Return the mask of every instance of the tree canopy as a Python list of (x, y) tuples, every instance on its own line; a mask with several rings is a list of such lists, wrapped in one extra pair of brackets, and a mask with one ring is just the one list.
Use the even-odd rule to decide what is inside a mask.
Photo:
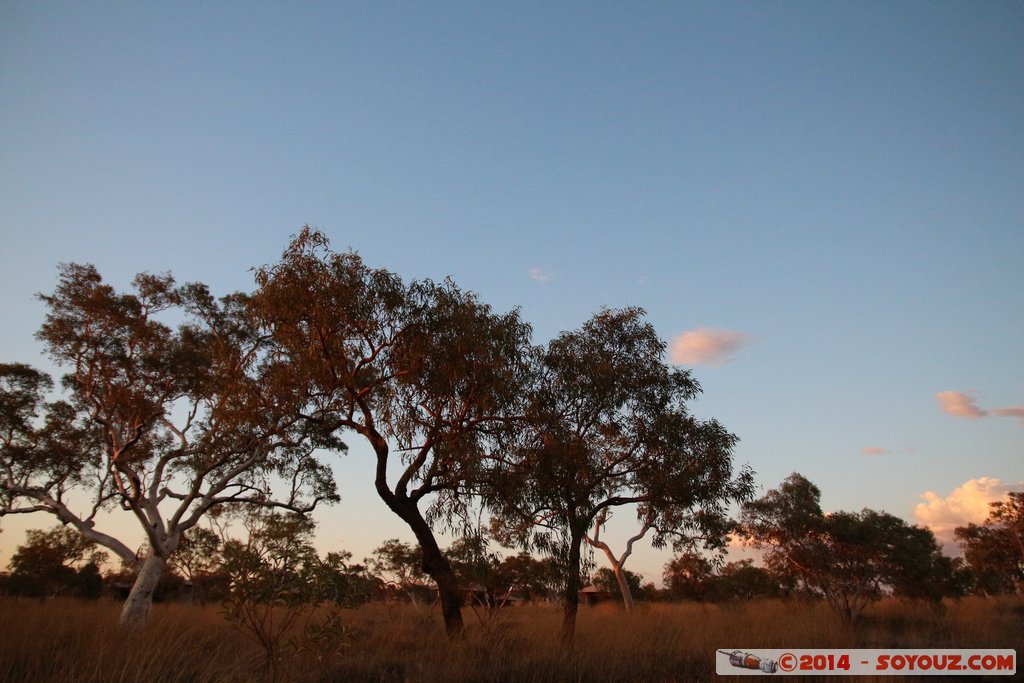
[(579, 329), (559, 335), (539, 355), (534, 367), (527, 418), (514, 436), (503, 458), (495, 463), (490, 502), (504, 522), (506, 535), (536, 547), (556, 559), (565, 574), (563, 639), (572, 641), (583, 569), (581, 543), (599, 514), (604, 521), (613, 509), (633, 506), (641, 523), (654, 529), (653, 543), (658, 547), (672, 540), (684, 545), (700, 538), (713, 545), (722, 543), (728, 526), (726, 508), (728, 501), (745, 499), (751, 490), (752, 473), (745, 468), (734, 476), (731, 452), (737, 439), (715, 420), (699, 421), (690, 415), (686, 406), (701, 390), (689, 372), (671, 367), (664, 362), (665, 345), (639, 308), (600, 311)]
[(106, 560), (106, 554), (96, 548), (94, 544), (72, 529), (58, 526), (46, 531), (28, 530), (25, 542), (17, 548), (11, 558), (7, 589), (11, 593), (36, 597), (49, 597), (57, 595), (75, 595), (93, 598), (98, 597), (101, 587), (99, 568)]
[[(408, 283), (387, 270), (370, 268), (353, 252), (336, 253), (322, 234), (307, 228), (294, 238), (278, 263), (258, 270), (254, 299), (262, 328), (274, 344), (274, 359), (288, 367), (301, 418), (325, 431), (357, 434), (371, 446), (376, 457), (375, 489), (385, 504), (409, 526), (420, 546), (422, 569), (437, 583), (445, 625), (453, 635), (463, 628), (458, 580), (435, 537), (433, 523), (444, 519), (450, 526), (465, 511), (466, 495), (473, 491), (486, 462), (492, 430), (506, 418), (510, 406), (520, 398), (530, 330), (515, 311), (499, 315), (472, 293), (462, 291), (452, 282), (415, 281)], [(388, 468), (397, 462), (401, 465), (399, 477), (390, 481)]]
[[(317, 445), (343, 446), (295, 417), (281, 378), (288, 370), (266, 354), (266, 341), (252, 324), (247, 295), (235, 294), (216, 300), (201, 283), (178, 287), (170, 275), (138, 274), (129, 293), (116, 292), (91, 265), (62, 265), (56, 291), (41, 297), (49, 310), (38, 336), (55, 362), (68, 371), (62, 382), (64, 399), (48, 402), (45, 395), (54, 385), (47, 375), (22, 364), (0, 365), (0, 515), (46, 512), (140, 571), (122, 616), (122, 626), (133, 627), (145, 622), (156, 581), (185, 533), (219, 505), (240, 504), (305, 512), (338, 499), (332, 474), (313, 454)], [(118, 509), (136, 521), (145, 536), (145, 551), (139, 554), (122, 540), (98, 527), (97, 514)], [(174, 330), (169, 322), (182, 321)]]
[(794, 577), (805, 591), (823, 597), (838, 615), (848, 621), (855, 621), (864, 609), (887, 593), (903, 597), (937, 601), (953, 589), (954, 568), (951, 560), (943, 555), (930, 530), (908, 524), (903, 520), (887, 513), (865, 509), (859, 513), (847, 512), (823, 513), (820, 506), (820, 490), (802, 475), (795, 473), (762, 498), (743, 504), (741, 533), (757, 547), (767, 548), (766, 563), (777, 573)]
[(981, 594), (998, 594), (1024, 592), (1024, 492), (1010, 492), (1006, 501), (991, 502), (989, 518), (981, 525), (971, 524), (955, 529), (955, 535), (965, 553), (965, 559), (972, 575), (974, 589)]

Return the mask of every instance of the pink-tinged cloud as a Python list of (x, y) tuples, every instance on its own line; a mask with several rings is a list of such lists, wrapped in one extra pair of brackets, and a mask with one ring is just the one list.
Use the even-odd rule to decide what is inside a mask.
[(862, 455), (887, 455), (891, 453), (889, 449), (881, 447), (873, 446), (862, 448), (860, 451)]
[(703, 365), (720, 366), (735, 360), (733, 354), (751, 342), (753, 338), (748, 334), (742, 332), (704, 328), (699, 328), (682, 333), (674, 338), (671, 344), (670, 357), (672, 363), (687, 365)]
[(916, 505), (914, 512), (917, 522), (931, 528), (939, 541), (948, 544), (954, 544), (954, 529), (959, 526), (965, 526), (969, 523), (982, 524), (988, 516), (990, 503), (1005, 500), (1009, 491), (1024, 489), (1024, 481), (1016, 484), (1005, 483), (997, 478), (986, 477), (968, 480), (944, 497), (933, 491), (924, 492), (919, 496), (926, 502)]
[(936, 398), (941, 410), (952, 416), (969, 418), (973, 419), (983, 417), (988, 413), (975, 404), (976, 399), (971, 394), (954, 391), (944, 391), (936, 394)]
[(1012, 407), (995, 408), (990, 411), (992, 415), (1004, 417), (1015, 417), (1020, 418), (1022, 427), (1024, 424), (1024, 406), (1010, 406)]

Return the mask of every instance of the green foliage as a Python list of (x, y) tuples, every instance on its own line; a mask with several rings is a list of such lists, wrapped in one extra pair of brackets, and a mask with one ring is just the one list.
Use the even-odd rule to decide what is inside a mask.
[(518, 595), (528, 601), (545, 600), (556, 596), (563, 582), (563, 576), (555, 561), (549, 557), (537, 559), (525, 551), (514, 555), (509, 555), (503, 559), (499, 568), (499, 573)]
[(483, 593), (482, 601), (487, 605), (497, 605), (508, 595), (512, 588), (512, 584), (502, 572), (502, 561), (499, 554), (491, 550), (488, 536), (482, 533), (459, 538), (447, 549), (446, 554), (460, 580), (460, 585)]
[(755, 546), (768, 549), (766, 560), (769, 568), (780, 574), (792, 576), (808, 592), (822, 596), (843, 619), (854, 622), (866, 607), (888, 593), (901, 597), (928, 600), (935, 604), (957, 588), (952, 560), (943, 556), (930, 530), (910, 525), (891, 514), (866, 509), (859, 513), (841, 512), (826, 514), (820, 510), (820, 490), (801, 475), (794, 473), (777, 489), (743, 506), (741, 531)]
[(991, 503), (989, 516), (983, 525), (970, 524), (956, 529), (955, 534), (962, 547), (975, 591), (984, 595), (1006, 594), (1024, 592), (1024, 492), (1010, 492), (1007, 500)]
[(525, 552), (502, 558), (500, 554), (491, 550), (491, 537), (481, 529), (477, 533), (457, 539), (446, 552), (462, 585), (472, 595), (469, 603), (480, 623), (489, 629), (495, 625), (504, 608), (523, 600), (531, 602), (556, 596), (563, 581), (562, 575), (552, 558), (537, 559)]
[[(253, 306), (263, 330), (274, 343), (273, 357), (286, 368), (303, 420), (326, 433), (351, 432), (367, 440), (376, 457), (375, 489), (384, 503), (409, 526), (418, 541), (422, 569), (437, 583), (442, 610), (449, 632), (455, 634), (462, 626), (457, 579), (436, 540), (433, 527), (438, 521), (457, 526), (466, 512), (466, 498), (479, 484), (491, 444), (491, 432), (508, 413), (508, 404), (518, 399), (524, 354), (529, 342), (529, 327), (522, 322), (517, 311), (497, 315), (473, 293), (463, 291), (450, 282), (415, 281), (408, 284), (389, 271), (367, 267), (357, 254), (332, 252), (325, 236), (307, 227), (291, 241), (278, 263), (259, 269)], [(397, 480), (387, 479), (399, 463)]]
[(346, 564), (347, 555), (335, 554), (322, 561), (312, 546), (314, 522), (306, 516), (292, 513), (249, 513), (247, 523), (249, 534), (246, 541), (231, 540), (224, 544), (221, 569), (230, 579), (230, 589), (222, 605), (225, 618), (261, 648), (268, 668), (275, 679), (281, 672), (281, 663), (288, 656), (302, 650), (313, 650), (320, 656), (336, 655), (345, 645), (345, 630), (338, 608), (355, 606), (368, 599), (365, 590), (350, 580), (352, 574)]
[[(216, 300), (201, 283), (178, 286), (169, 274), (136, 276), (129, 292), (117, 292), (91, 265), (63, 264), (54, 293), (40, 296), (48, 312), (37, 335), (54, 361), (68, 371), (61, 383), (66, 400), (47, 403), (44, 396), (54, 383), (45, 375), (24, 365), (0, 365), (0, 515), (48, 512), (90, 541), (106, 547), (130, 565), (141, 561), (134, 548), (98, 528), (99, 512), (122, 510), (140, 525), (146, 540), (145, 556), (166, 560), (175, 553), (182, 535), (223, 504), (242, 504), (306, 511), (338, 499), (331, 470), (313, 455), (316, 447), (332, 440), (296, 418), (293, 401), (281, 379), (289, 371), (270, 357), (266, 341), (252, 323), (249, 297), (239, 292)], [(126, 624), (141, 621), (149, 592), (144, 590), (126, 604)]]
[(28, 491), (56, 492), (56, 503), (62, 502), (62, 491), (83, 485), (98, 464), (97, 451), (99, 444), (96, 431), (89, 429), (77, 408), (66, 402), (45, 402), (46, 395), (53, 387), (53, 381), (48, 375), (23, 364), (0, 364), (0, 460), (6, 475), (0, 486), (0, 516), (25, 510), (36, 511), (46, 509)]
[(414, 605), (428, 598), (432, 592), (428, 577), (422, 568), (421, 553), (414, 547), (397, 539), (389, 539), (374, 549), (372, 557), (364, 560), (369, 574), (377, 579), (389, 592), (401, 591)]
[(399, 507), (406, 500), (415, 504), (432, 494), (434, 518), (457, 513), (461, 508), (459, 493), (472, 486), (481, 464), (488, 429), (517, 396), (530, 330), (516, 311), (497, 315), (473, 293), (461, 290), (452, 282), (413, 281), (407, 284), (389, 270), (369, 268), (355, 252), (332, 252), (325, 236), (306, 227), (291, 243), (278, 263), (258, 270), (254, 306), (263, 328), (273, 336), (275, 356), (287, 365), (295, 394), (301, 397), (304, 418), (330, 432), (347, 429), (368, 439), (380, 458), (390, 458), (390, 442), (396, 443), (405, 470), (393, 485), (384, 478), (375, 482), (382, 497)]
[(712, 581), (714, 567), (711, 561), (698, 552), (690, 551), (685, 551), (676, 554), (664, 567), (663, 582), (670, 595), (676, 599), (697, 600), (707, 600), (710, 594), (709, 585)]
[(258, 513), (249, 517), (254, 518), (247, 541), (229, 540), (224, 546), (221, 567), (232, 579), (231, 602), (248, 602), (260, 604), (300, 605), (321, 602), (329, 592), (325, 590), (319, 557), (312, 545), (314, 524), (310, 518), (297, 514)]
[(781, 597), (787, 592), (783, 577), (766, 568), (755, 566), (750, 558), (726, 564), (719, 569), (712, 582), (710, 594), (714, 600), (723, 601), (741, 600), (745, 601), (763, 598)]
[(182, 534), (178, 546), (167, 562), (171, 570), (178, 573), (192, 584), (195, 598), (200, 604), (205, 604), (209, 600), (216, 600), (223, 596), (222, 587), (228, 579), (219, 570), (222, 559), (222, 547), (221, 538), (212, 530), (202, 527), (193, 527)]
[(578, 330), (561, 334), (536, 358), (527, 420), (509, 436), (508, 455), (498, 463), (492, 476), (491, 503), (503, 521), (502, 540), (537, 547), (558, 562), (565, 578), (566, 628), (563, 636), (570, 641), (575, 621), (575, 606), (585, 564), (580, 547), (588, 529), (604, 510), (634, 505), (642, 523), (654, 529), (654, 545), (687, 544), (700, 539), (711, 545), (722, 545), (728, 525), (725, 512), (728, 501), (748, 498), (752, 484), (749, 470), (733, 475), (732, 451), (737, 439), (714, 420), (700, 421), (689, 415), (686, 405), (701, 389), (689, 373), (664, 363), (665, 346), (639, 308), (601, 311)]
[(90, 600), (95, 600), (101, 597), (103, 592), (104, 584), (99, 565), (93, 561), (90, 562), (79, 568), (71, 582), (71, 594), (77, 597)]
[[(601, 567), (590, 578), (590, 583), (603, 591), (615, 593), (619, 593), (619, 585), (613, 569), (606, 567)], [(637, 595), (642, 592), (642, 576), (628, 570), (623, 570), (625, 576), (632, 594)]]
[(371, 575), (363, 564), (351, 564), (352, 554), (347, 551), (337, 551), (328, 553), (321, 561), (322, 580), (325, 587), (325, 600), (335, 605), (354, 607), (370, 601), (380, 594), (382, 590), (381, 582)]
[(12, 594), (40, 597), (67, 595), (93, 599), (98, 597), (103, 589), (98, 567), (106, 561), (106, 554), (96, 550), (94, 545), (74, 530), (63, 527), (55, 527), (47, 531), (28, 530), (24, 544), (18, 547), (12, 556), (10, 563), (11, 572), (7, 580), (7, 591)]

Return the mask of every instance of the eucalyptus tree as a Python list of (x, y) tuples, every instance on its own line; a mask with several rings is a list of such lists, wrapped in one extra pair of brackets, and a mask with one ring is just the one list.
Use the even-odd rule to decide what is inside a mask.
[(956, 528), (955, 537), (963, 549), (967, 565), (973, 577), (975, 590), (983, 594), (1024, 592), (1024, 492), (1009, 492), (1007, 500), (990, 503), (990, 515), (982, 525), (972, 524)]
[(955, 594), (958, 589), (954, 562), (943, 556), (931, 530), (909, 525), (903, 520), (888, 513), (865, 509), (858, 513), (841, 511), (825, 514), (820, 507), (820, 490), (803, 476), (795, 473), (760, 499), (743, 504), (740, 532), (757, 547), (767, 549), (766, 562), (777, 574), (794, 578), (804, 591), (823, 597), (837, 615), (847, 622), (855, 622), (866, 608), (887, 594), (939, 603), (943, 596)]
[[(315, 445), (342, 446), (294, 418), (281, 378), (287, 371), (265, 355), (266, 341), (249, 322), (247, 296), (237, 293), (216, 301), (203, 284), (177, 286), (170, 275), (138, 274), (129, 293), (120, 293), (104, 282), (94, 266), (70, 264), (62, 266), (55, 292), (41, 297), (49, 311), (37, 336), (58, 366), (65, 368), (62, 400), (46, 401), (54, 381), (43, 372), (22, 364), (0, 365), (0, 514), (49, 513), (94, 544), (106, 547), (139, 573), (121, 614), (121, 627), (136, 628), (147, 620), (156, 583), (186, 533), (209, 513), (227, 504), (287, 509), (301, 514), (338, 499), (331, 471), (313, 455)], [(109, 521), (104, 512), (133, 519), (144, 537), (143, 550), (116, 532), (101, 530)]]
[(244, 539), (228, 539), (223, 546), (218, 569), (230, 580), (222, 605), (224, 618), (263, 650), (264, 659), (271, 681), (279, 680), (279, 675), (287, 666), (286, 658), (302, 650), (309, 651), (320, 659), (340, 653), (347, 634), (341, 619), (341, 609), (354, 607), (366, 600), (366, 587), (361, 567), (348, 566), (350, 554), (343, 552), (320, 557), (313, 545), (315, 524), (311, 516), (256, 508), (243, 511), (242, 519), (247, 532)]
[(382, 586), (390, 591), (402, 591), (413, 605), (418, 605), (420, 597), (426, 593), (430, 593), (429, 577), (422, 570), (421, 552), (417, 548), (392, 537), (373, 550), (372, 556), (363, 560), (370, 575), (380, 582)]
[(303, 395), (301, 417), (326, 431), (359, 434), (373, 450), (375, 459), (374, 487), (381, 500), (410, 527), (419, 545), (423, 570), (437, 584), (446, 630), (454, 636), (463, 628), (458, 580), (435, 537), (435, 523), (456, 524), (485, 468), (493, 435), (506, 421), (511, 407), (520, 399), (530, 332), (516, 311), (498, 315), (471, 293), (462, 291), (451, 282), (415, 281), (408, 283), (389, 271), (367, 267), (356, 253), (332, 251), (326, 236), (306, 228), (293, 239), (278, 263), (258, 270), (255, 299), (265, 332), (273, 339), (278, 360), (290, 367), (295, 393)]
[(99, 577), (99, 567), (107, 560), (106, 553), (96, 550), (92, 543), (73, 530), (58, 526), (47, 531), (27, 530), (25, 543), (17, 547), (11, 558), (10, 565), (11, 571), (10, 580), (18, 593), (44, 597), (49, 597), (67, 591), (85, 587), (82, 580), (88, 577), (96, 579), (95, 591), (91, 597), (97, 597), (102, 587)]
[(702, 601), (711, 597), (713, 584), (716, 578), (714, 571), (714, 563), (700, 552), (688, 550), (676, 554), (665, 564), (662, 579), (666, 590), (674, 599), (695, 600)]
[(506, 538), (537, 548), (556, 559), (564, 572), (562, 637), (568, 644), (573, 641), (583, 565), (582, 544), (590, 528), (617, 509), (635, 508), (641, 525), (654, 530), (652, 542), (660, 547), (670, 542), (680, 547), (701, 540), (712, 545), (723, 543), (728, 526), (725, 507), (732, 501), (748, 498), (752, 487), (752, 473), (745, 467), (734, 475), (732, 454), (737, 438), (714, 420), (698, 420), (688, 413), (687, 405), (701, 390), (690, 374), (664, 362), (665, 345), (639, 308), (600, 311), (579, 329), (559, 335), (539, 356), (532, 379), (529, 414), (525, 427), (513, 433), (505, 457), (494, 460), (490, 501), (504, 527)]

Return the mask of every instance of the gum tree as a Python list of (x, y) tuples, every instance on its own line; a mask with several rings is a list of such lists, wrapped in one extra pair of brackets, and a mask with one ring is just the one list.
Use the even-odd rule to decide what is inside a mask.
[(486, 463), (492, 433), (521, 394), (523, 359), (530, 331), (515, 311), (498, 315), (476, 297), (448, 282), (415, 281), (408, 284), (386, 270), (367, 267), (355, 252), (334, 253), (324, 235), (306, 228), (292, 241), (279, 262), (258, 271), (259, 288), (255, 298), (265, 333), (273, 339), (277, 361), (290, 367), (295, 395), (301, 395), (301, 418), (329, 433), (355, 433), (371, 447), (376, 461), (373, 485), (382, 501), (409, 526), (419, 545), (423, 570), (437, 584), (445, 627), (452, 636), (463, 629), (459, 583), (434, 534), (435, 523), (455, 524)]
[(745, 469), (733, 476), (732, 450), (737, 439), (714, 420), (700, 421), (690, 415), (686, 406), (701, 390), (689, 373), (664, 363), (665, 345), (639, 308), (601, 311), (579, 329), (559, 335), (539, 356), (530, 393), (531, 404), (525, 428), (516, 430), (505, 457), (495, 463), (490, 501), (503, 525), (505, 538), (538, 548), (555, 559), (564, 573), (562, 638), (567, 643), (573, 642), (584, 558), (581, 547), (588, 532), (596, 523), (599, 529), (613, 510), (635, 508), (641, 525), (654, 530), (653, 543), (660, 547), (671, 541), (680, 547), (701, 538), (713, 545), (723, 543), (728, 526), (725, 509), (729, 501), (745, 499), (751, 491), (751, 473)]
[[(338, 498), (330, 471), (312, 455), (315, 445), (342, 446), (293, 418), (281, 377), (288, 371), (265, 356), (266, 341), (249, 322), (247, 297), (238, 293), (216, 301), (203, 285), (176, 286), (171, 276), (142, 274), (134, 279), (132, 292), (122, 294), (106, 284), (92, 265), (62, 265), (57, 290), (42, 297), (49, 311), (37, 336), (57, 364), (66, 370), (61, 400), (46, 401), (54, 383), (46, 374), (22, 364), (0, 365), (0, 514), (49, 513), (91, 542), (109, 549), (138, 573), (121, 615), (122, 628), (137, 628), (147, 620), (156, 583), (185, 532), (195, 527), (207, 514), (226, 504), (279, 508), (304, 513)], [(141, 552), (125, 539), (104, 530), (101, 511), (134, 519), (144, 538)], [(176, 330), (163, 320), (183, 320)]]
[(10, 561), (12, 583), (24, 594), (46, 597), (57, 595), (65, 591), (87, 588), (83, 583), (90, 582), (96, 590), (77, 591), (91, 597), (97, 597), (102, 586), (98, 568), (106, 561), (106, 553), (96, 550), (92, 543), (73, 530), (58, 526), (47, 531), (27, 530), (25, 543), (16, 549)]
[(1021, 592), (1024, 587), (1024, 492), (1010, 492), (1007, 500), (990, 503), (990, 515), (982, 525), (971, 524), (956, 528), (955, 535), (964, 552), (967, 565), (973, 577), (975, 589), (983, 594), (995, 594)]
[(421, 552), (416, 548), (393, 537), (374, 549), (372, 556), (364, 560), (370, 574), (389, 590), (404, 592), (413, 605), (418, 605), (420, 597), (430, 590), (426, 575), (422, 570)]
[(795, 473), (760, 499), (744, 504), (741, 517), (741, 533), (757, 547), (767, 549), (766, 562), (777, 574), (794, 578), (806, 592), (823, 597), (837, 615), (847, 622), (855, 622), (866, 608), (886, 594), (938, 603), (944, 595), (955, 593), (957, 589), (953, 562), (942, 554), (930, 530), (908, 524), (903, 520), (888, 513), (865, 509), (858, 513), (846, 512), (823, 513), (820, 507), (820, 490), (803, 476)]
[(322, 559), (314, 547), (315, 522), (310, 516), (255, 508), (243, 511), (245, 539), (229, 539), (224, 544), (218, 569), (230, 580), (222, 605), (223, 613), (227, 620), (262, 650), (271, 681), (278, 681), (288, 657), (306, 649), (320, 659), (340, 652), (346, 635), (341, 618), (341, 609), (357, 606), (364, 598), (353, 580), (360, 577), (347, 565), (348, 553), (330, 553)]

